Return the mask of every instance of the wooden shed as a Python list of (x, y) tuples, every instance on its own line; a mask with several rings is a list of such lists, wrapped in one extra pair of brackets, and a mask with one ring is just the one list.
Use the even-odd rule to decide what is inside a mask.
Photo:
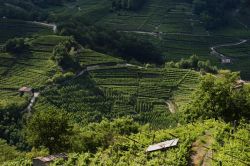
[(222, 64), (230, 64), (232, 62), (231, 59), (227, 58), (222, 58), (221, 61)]
[(25, 93), (29, 93), (27, 94), (33, 95), (34, 91), (34, 89), (29, 87), (22, 87), (17, 91), (22, 95)]
[(44, 157), (38, 157), (33, 159), (33, 166), (48, 166), (54, 161), (57, 159), (61, 159), (66, 160), (68, 159), (68, 157), (65, 153), (61, 153), (59, 154), (51, 155)]

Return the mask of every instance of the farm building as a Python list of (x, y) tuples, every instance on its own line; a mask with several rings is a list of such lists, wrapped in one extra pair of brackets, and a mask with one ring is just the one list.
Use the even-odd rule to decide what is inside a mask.
[(222, 60), (221, 58), (221, 63), (224, 64), (230, 64), (231, 63), (231, 59), (227, 58), (223, 58)]
[(25, 93), (29, 93), (27, 94), (33, 95), (34, 91), (34, 89), (32, 88), (26, 87), (22, 87), (17, 91), (21, 94), (19, 95), (23, 95)]
[(33, 166), (47, 166), (51, 164), (51, 162), (55, 161), (57, 159), (62, 159), (67, 160), (68, 157), (67, 156), (65, 153), (61, 153), (59, 154), (51, 155), (44, 157), (38, 157), (33, 159)]

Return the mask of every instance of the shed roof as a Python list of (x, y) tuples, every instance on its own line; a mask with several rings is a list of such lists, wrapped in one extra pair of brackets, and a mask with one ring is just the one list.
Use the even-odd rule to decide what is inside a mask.
[(39, 160), (43, 162), (50, 162), (56, 159), (60, 158), (67, 159), (67, 155), (65, 153), (61, 153), (59, 154), (51, 155), (44, 157), (38, 157), (34, 159)]
[(19, 92), (31, 92), (32, 90), (32, 88), (26, 87), (21, 87), (19, 90)]
[(247, 83), (243, 80), (237, 80), (237, 84), (244, 84)]
[(150, 152), (159, 150), (164, 149), (171, 147), (176, 146), (179, 140), (180, 139), (174, 139), (172, 140), (168, 140), (164, 142), (159, 143), (154, 145), (150, 145), (147, 149), (146, 152)]

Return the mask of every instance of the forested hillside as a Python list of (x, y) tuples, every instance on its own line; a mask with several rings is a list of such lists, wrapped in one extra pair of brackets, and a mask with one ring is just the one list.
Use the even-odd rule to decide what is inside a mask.
[(187, 166), (209, 165), (244, 166), (249, 165), (250, 115), (250, 75), (249, 68), (250, 42), (249, 1), (223, 0), (31, 0), (0, 0), (0, 165), (6, 166), (33, 165), (38, 161), (51, 165), (160, 165)]

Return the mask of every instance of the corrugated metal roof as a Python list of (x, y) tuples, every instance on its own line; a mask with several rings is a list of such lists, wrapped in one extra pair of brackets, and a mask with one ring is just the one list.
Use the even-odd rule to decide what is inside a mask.
[(31, 92), (32, 90), (32, 88), (26, 87), (21, 87), (19, 90), (19, 92)]
[(179, 139), (175, 139), (171, 140), (168, 140), (164, 142), (159, 143), (154, 145), (150, 145), (147, 149), (146, 152), (150, 152), (159, 150), (164, 149), (175, 146), (178, 144)]
[(60, 154), (51, 155), (44, 157), (40, 157), (34, 158), (43, 162), (50, 162), (54, 160), (59, 158), (63, 158), (66, 159), (67, 157), (68, 156), (64, 153), (60, 153)]

